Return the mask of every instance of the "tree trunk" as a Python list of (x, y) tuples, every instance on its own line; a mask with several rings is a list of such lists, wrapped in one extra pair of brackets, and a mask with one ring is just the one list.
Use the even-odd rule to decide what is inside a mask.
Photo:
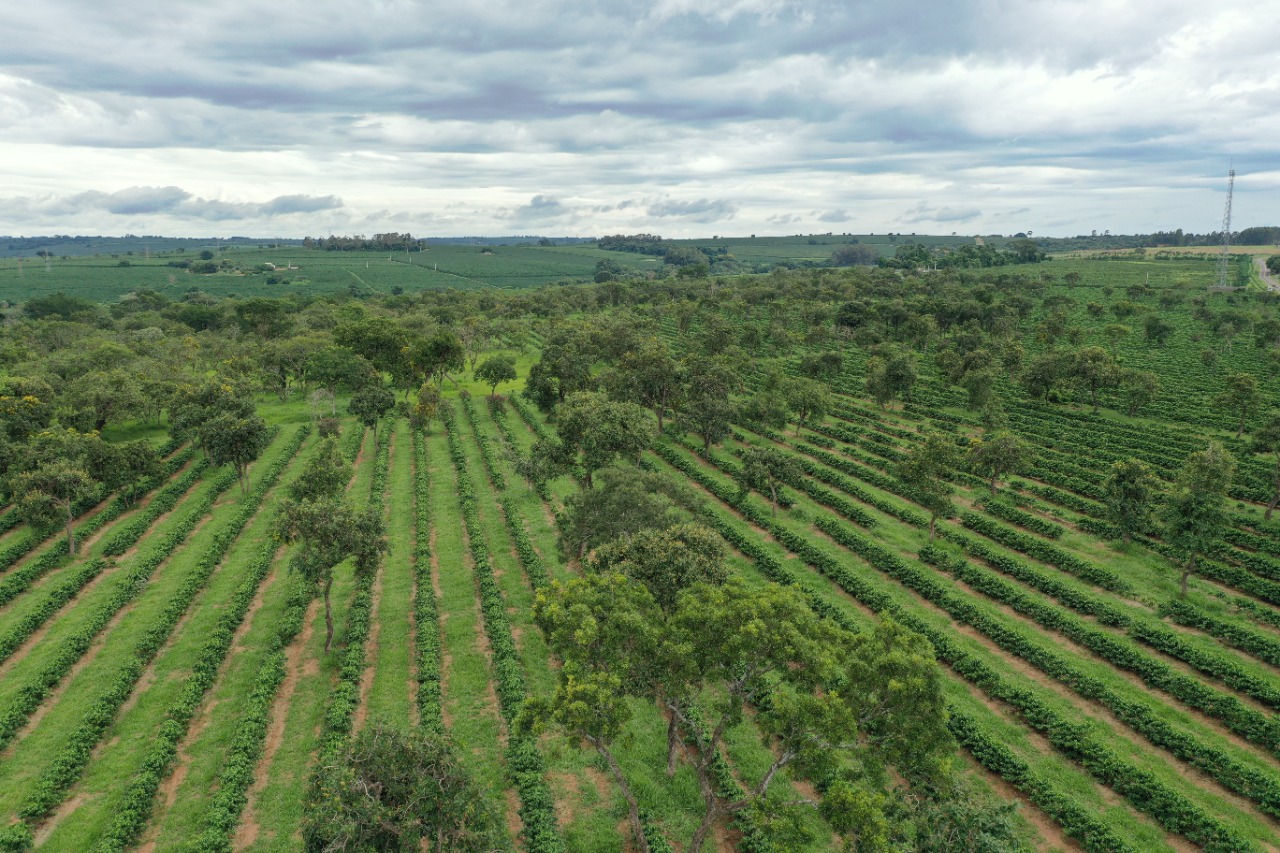
[(629, 819), (636, 841), (637, 846), (641, 853), (651, 853), (648, 841), (644, 834), (638, 811), (638, 803), (625, 777), (611, 752), (604, 743), (588, 736), (588, 740), (605, 760), (628, 805), (629, 813)]
[(67, 505), (66, 531), (69, 556), (75, 557), (75, 545), (73, 525), (73, 502), (68, 500)]
[(1236, 436), (1237, 439), (1240, 439), (1244, 431), (1245, 425), (1245, 415), (1242, 411)]
[(237, 465), (237, 471), (242, 494), (242, 496), (247, 495), (246, 466), (244, 465)]
[(330, 592), (333, 580), (330, 576), (325, 582), (323, 589), (323, 596), (325, 611), (326, 627), (327, 631), (325, 649), (326, 655), (330, 650), (334, 632), (332, 615), (330, 603)]
[(1193, 554), (1185, 565), (1181, 576), (1180, 589), (1180, 596), (1184, 601), (1187, 597), (1188, 579), (1194, 567), (1195, 557)]
[(1264, 520), (1270, 520), (1277, 505), (1280, 504), (1280, 486), (1279, 484), (1272, 499), (1268, 504), (1264, 516)]
[(1122, 541), (1124, 544), (1128, 544), (1131, 542), (1132, 536), (1131, 532), (1127, 529), (1122, 529)]
[(668, 703), (668, 708), (670, 712), (670, 719), (668, 729), (668, 744), (667, 777), (673, 777), (676, 769), (676, 762), (679, 744), (679, 735), (678, 716), (672, 706)]
[(776, 485), (771, 482), (770, 484), (771, 502), (771, 516), (776, 517), (776, 513), (778, 502)]
[(990, 489), (994, 494), (997, 489), (997, 475), (993, 473), (990, 482)]
[(700, 762), (695, 762), (700, 788), (707, 806), (701, 823), (690, 842), (687, 853), (699, 853), (706, 838), (713, 826), (719, 810), (715, 791), (710, 779), (707, 766)]

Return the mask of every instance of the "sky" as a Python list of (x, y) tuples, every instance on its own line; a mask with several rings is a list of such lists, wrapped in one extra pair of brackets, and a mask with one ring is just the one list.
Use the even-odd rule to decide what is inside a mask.
[(1277, 0), (1186, 2), (1179, 0), (903, 0), (866, 4), (847, 0), (472, 0), (468, 3), (203, 0), (42, 0), (26, 14), (9, 14), (0, 59), (0, 235), (63, 234), (296, 237), (409, 231), (417, 236), (658, 234), (670, 237), (809, 233), (1034, 234), (1038, 236), (1221, 229), (1228, 166), (1236, 168), (1233, 228), (1280, 223), (1280, 63), (1276, 62)]

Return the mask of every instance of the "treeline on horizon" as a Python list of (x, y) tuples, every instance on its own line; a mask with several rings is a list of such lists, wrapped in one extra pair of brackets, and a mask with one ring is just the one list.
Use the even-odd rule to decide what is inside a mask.
[[(368, 237), (364, 235), (331, 235), (327, 237), (282, 238), (218, 237), (173, 237), (129, 234), (121, 236), (58, 234), (27, 236), (0, 235), (0, 243), (6, 251), (28, 251), (49, 250), (70, 244), (82, 248), (97, 246), (107, 248), (114, 242), (162, 241), (173, 246), (236, 243), (299, 244), (306, 248), (331, 251), (418, 250), (426, 246), (455, 244), (492, 245), (535, 243), (542, 245), (565, 245), (595, 241), (601, 249), (663, 255), (672, 247), (685, 248), (688, 240), (667, 240), (654, 234), (610, 235), (599, 237), (547, 237), (542, 235), (415, 237), (410, 233), (386, 232)], [(1019, 232), (1010, 236), (1016, 239), (1033, 239), (1041, 251), (1052, 252), (1087, 249), (1185, 247), (1222, 244), (1222, 231), (1199, 233), (1179, 229), (1141, 234), (1112, 234), (1108, 231), (1065, 237), (1033, 237), (1032, 232)], [(1230, 234), (1231, 245), (1259, 246), (1280, 244), (1280, 226), (1252, 226)], [(758, 238), (762, 240), (785, 239), (781, 234)], [(892, 243), (907, 235), (889, 233)], [(983, 237), (1003, 239), (1006, 235), (992, 234)], [(790, 235), (796, 237), (825, 235)], [(844, 235), (856, 240), (856, 235)]]

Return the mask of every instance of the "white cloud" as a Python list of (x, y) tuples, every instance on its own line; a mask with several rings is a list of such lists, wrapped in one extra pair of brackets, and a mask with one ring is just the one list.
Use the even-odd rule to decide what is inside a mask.
[(332, 0), (171, 4), (140, 0), (127, 13), (85, 0), (46, 0), (39, 15), (12, 17), (1, 62), (0, 231), (181, 231), (197, 221), (247, 234), (422, 223), (434, 233), (501, 233), (514, 222), (594, 233), (653, 227), (671, 235), (699, 234), (718, 221), (744, 233), (839, 224), (842, 230), (885, 230), (907, 224), (1003, 231), (1012, 218), (1041, 234), (1217, 227), (1227, 158), (1236, 157), (1239, 221), (1251, 224), (1280, 221), (1274, 190), (1280, 170), (1280, 70), (1256, 7), (1230, 0), (1211, 9), (1185, 0), (1146, 4), (1068, 0), (913, 0), (871, 6), (804, 0), (660, 0), (658, 4), (493, 0), (462, 6), (417, 0), (395, 0), (359, 10)]

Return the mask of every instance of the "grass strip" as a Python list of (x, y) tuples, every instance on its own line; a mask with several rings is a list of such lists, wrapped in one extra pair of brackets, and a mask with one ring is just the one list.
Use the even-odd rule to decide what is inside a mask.
[[(135, 648), (133, 656), (103, 695), (89, 709), (81, 723), (63, 745), (52, 765), (43, 773), (19, 811), (21, 822), (0, 832), (0, 850), (27, 850), (32, 842), (31, 826), (52, 812), (90, 759), (94, 746), (131, 693), (146, 667), (164, 645), (171, 633), (264, 500), (305, 439), (307, 429), (298, 430), (286, 448), (267, 470), (255, 489), (237, 508), (230, 522), (214, 536), (213, 544), (204, 554), (198, 566)], [(171, 741), (174, 750), (186, 727), (175, 733), (171, 718), (162, 724), (158, 743)], [(162, 777), (154, 773), (154, 753), (148, 757), (141, 781), (151, 777), (157, 787)], [(237, 479), (234, 471), (227, 471), (230, 482)], [(146, 821), (143, 817), (136, 820), (139, 830)], [(147, 797), (146, 813), (150, 812), (151, 797)]]
[(441, 404), (440, 417), (445, 426), (451, 455), (458, 478), (459, 504), (470, 543), (484, 626), (491, 648), (500, 709), (510, 732), (506, 751), (508, 771), (521, 799), (520, 813), (524, 826), (524, 838), (527, 849), (535, 853), (566, 850), (556, 822), (553, 797), (544, 777), (546, 767), (533, 737), (512, 732), (512, 723), (525, 698), (526, 688), (504, 601), (493, 574), (492, 561), (483, 540), (474, 488), (452, 405), (446, 402)]

